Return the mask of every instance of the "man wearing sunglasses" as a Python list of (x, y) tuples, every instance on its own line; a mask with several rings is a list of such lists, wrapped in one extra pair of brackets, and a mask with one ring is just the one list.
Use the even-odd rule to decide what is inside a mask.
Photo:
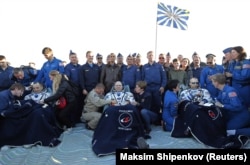
[(185, 90), (182, 91), (179, 96), (180, 101), (182, 101), (186, 100), (191, 101), (200, 105), (204, 105), (206, 103), (212, 103), (212, 98), (208, 90), (203, 88), (200, 88), (198, 79), (196, 78), (191, 78), (189, 82), (189, 88)]
[(224, 73), (224, 69), (222, 65), (220, 65), (216, 64), (216, 56), (213, 54), (207, 54), (206, 57), (207, 66), (202, 69), (200, 77), (200, 84), (201, 88), (204, 88), (208, 90), (212, 97), (213, 98), (217, 97), (219, 90), (214, 87), (211, 80), (211, 76), (217, 73)]

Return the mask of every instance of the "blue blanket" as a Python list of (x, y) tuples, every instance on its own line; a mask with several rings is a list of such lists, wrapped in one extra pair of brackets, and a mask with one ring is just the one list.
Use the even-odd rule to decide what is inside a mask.
[(137, 148), (137, 137), (144, 137), (144, 131), (142, 122), (138, 110), (134, 106), (130, 105), (125, 106), (111, 106), (104, 111), (96, 129), (95, 129), (92, 141), (92, 148), (96, 155), (101, 156), (115, 153), (116, 149), (129, 148)]
[(171, 136), (179, 138), (184, 137), (193, 137), (200, 142), (211, 147), (227, 149), (228, 148), (241, 148), (248, 142), (248, 137), (241, 135), (239, 136), (235, 135), (227, 136), (226, 129), (226, 124), (222, 115), (221, 111), (217, 107), (213, 106), (208, 107), (199, 105), (188, 101), (184, 101), (179, 104), (178, 111), (178, 116), (174, 122), (174, 126), (171, 132)]
[(7, 145), (18, 146), (20, 145), (31, 144), (39, 142), (44, 146), (53, 145), (57, 139), (60, 135), (62, 131), (56, 126), (56, 122), (54, 114), (53, 109), (49, 107), (44, 108), (38, 104), (24, 104), (18, 108), (13, 110), (6, 111), (4, 115), (0, 120), (0, 147)]

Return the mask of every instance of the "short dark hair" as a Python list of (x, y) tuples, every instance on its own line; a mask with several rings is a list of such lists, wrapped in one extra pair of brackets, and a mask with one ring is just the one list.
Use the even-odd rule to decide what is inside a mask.
[(6, 57), (4, 55), (0, 55), (0, 60), (6, 59)]
[(105, 87), (103, 83), (99, 83), (94, 87), (97, 88), (101, 88), (105, 89)]
[(13, 70), (13, 74), (18, 74), (19, 72), (23, 72), (23, 69), (20, 67), (15, 68)]
[(179, 80), (175, 79), (171, 80), (170, 80), (167, 85), (167, 89), (171, 91), (173, 91), (173, 89), (174, 89), (178, 86), (179, 82)]
[(10, 90), (18, 89), (24, 91), (25, 89), (24, 85), (23, 85), (20, 83), (15, 83), (11, 85)]

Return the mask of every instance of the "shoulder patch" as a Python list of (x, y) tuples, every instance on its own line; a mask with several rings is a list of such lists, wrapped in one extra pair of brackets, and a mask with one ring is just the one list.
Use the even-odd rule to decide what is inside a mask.
[(243, 64), (242, 68), (245, 69), (249, 69), (250, 68), (250, 64)]
[(230, 97), (237, 97), (237, 96), (236, 92), (231, 92), (227, 95)]

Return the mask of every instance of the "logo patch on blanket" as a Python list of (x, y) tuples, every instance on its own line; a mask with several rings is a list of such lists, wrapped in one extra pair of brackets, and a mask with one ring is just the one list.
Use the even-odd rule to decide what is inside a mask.
[(208, 110), (207, 113), (208, 111), (208, 116), (212, 118), (212, 120), (216, 120), (219, 116), (220, 117), (221, 114), (220, 113), (216, 108), (217, 112), (217, 114), (212, 110)]
[(125, 130), (129, 130), (133, 129), (131, 128), (130, 127), (133, 122), (133, 116), (129, 113), (133, 113), (132, 109), (131, 111), (127, 110), (119, 110), (120, 114), (118, 119), (119, 123), (119, 127), (117, 128)]

